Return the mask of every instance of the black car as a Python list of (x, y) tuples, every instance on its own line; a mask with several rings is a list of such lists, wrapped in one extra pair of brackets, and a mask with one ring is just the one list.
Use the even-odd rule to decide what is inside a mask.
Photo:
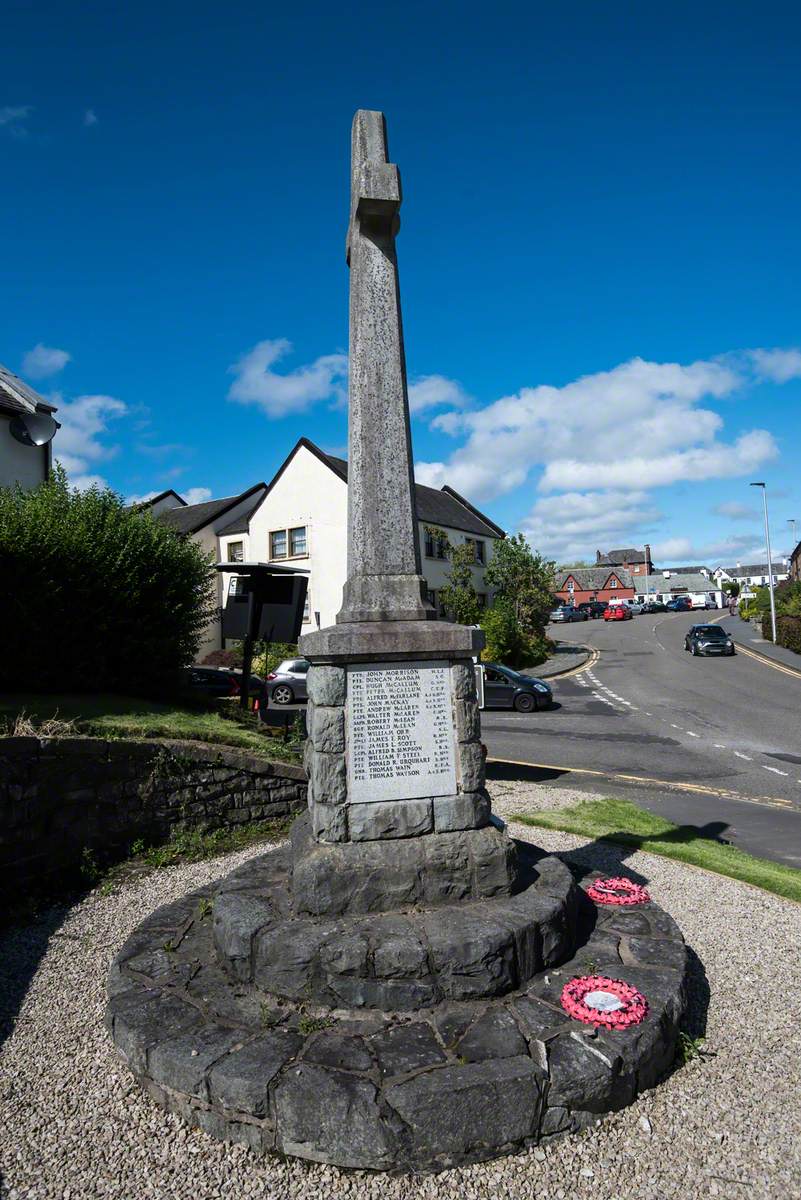
[(666, 604), (658, 601), (648, 601), (643, 604), (642, 611), (644, 613), (652, 613), (667, 612), (668, 608)]
[(595, 619), (602, 618), (606, 607), (605, 602), (595, 601), (581, 602), (577, 607), (580, 612), (585, 612), (590, 619)]
[(485, 708), (512, 708), (520, 712), (530, 712), (549, 707), (553, 704), (552, 690), (548, 684), (543, 680), (519, 673), (507, 667), (493, 663), (484, 663), (484, 698)]
[(695, 625), (690, 628), (685, 637), (684, 649), (694, 655), (726, 655), (730, 656), (735, 654), (734, 644), (729, 634), (718, 625)]
[[(242, 672), (236, 669), (199, 666), (193, 666), (183, 671), (183, 688), (190, 694), (211, 698), (239, 697), (241, 690)], [(250, 675), (250, 696), (261, 697), (264, 687), (264, 680), (255, 675)]]

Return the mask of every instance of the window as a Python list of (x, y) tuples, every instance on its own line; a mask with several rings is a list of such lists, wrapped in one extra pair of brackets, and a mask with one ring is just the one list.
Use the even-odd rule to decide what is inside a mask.
[(302, 526), (270, 532), (270, 559), (308, 556), (307, 526)]
[(433, 558), (435, 554), (433, 533), (427, 529), (425, 532), (425, 556), (428, 558)]
[(294, 557), (307, 556), (307, 545), (306, 526), (301, 527), (296, 527), (289, 530), (289, 535), (290, 555)]
[(618, 581), (614, 578), (609, 581), (609, 585), (608, 583), (609, 588), (614, 589), (618, 587)]
[(448, 542), (446, 537), (437, 539), (436, 546), (436, 557), (439, 559), (447, 559), (447, 554)]
[(244, 541), (228, 542), (227, 553), (227, 562), (239, 563), (244, 561)]
[(486, 545), (484, 541), (470, 538), (465, 538), (465, 544), (473, 546), (473, 556), (476, 563), (483, 565), (486, 559)]
[(486, 610), (487, 604), (487, 594), (483, 593), (477, 593), (476, 597), (479, 607)]

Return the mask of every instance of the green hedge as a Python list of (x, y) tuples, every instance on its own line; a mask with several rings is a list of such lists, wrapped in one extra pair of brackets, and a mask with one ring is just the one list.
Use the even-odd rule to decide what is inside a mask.
[(778, 644), (801, 655), (801, 617), (789, 615), (778, 615), (777, 620), (777, 640)]
[(155, 520), (149, 512), (127, 508), (115, 492), (95, 488), (82, 492), (70, 488), (63, 472), (58, 468), (49, 482), (27, 493), (18, 487), (0, 490), (0, 626), (4, 634), (0, 668), (0, 689), (67, 692), (79, 691), (160, 694), (177, 682), (180, 668), (192, 662), (213, 609), (213, 567), (198, 545)]

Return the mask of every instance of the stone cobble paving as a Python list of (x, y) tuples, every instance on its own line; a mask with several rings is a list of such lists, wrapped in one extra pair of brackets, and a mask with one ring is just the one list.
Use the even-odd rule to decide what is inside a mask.
[[(210, 862), (159, 872), (111, 896), (92, 895), (75, 908), (6, 934), (0, 947), (0, 996), (9, 1011), (22, 998), (16, 1022), (0, 1054), (1, 1194), (12, 1200), (73, 1200), (98, 1197), (213, 1198), (217, 1197), (322, 1198), (334, 1195), (401, 1200), (407, 1197), (588, 1197), (600, 1194), (613, 1200), (658, 1200), (673, 1196), (774, 1197), (798, 1195), (801, 1185), (801, 1117), (797, 1100), (801, 1084), (801, 1006), (797, 995), (801, 913), (799, 907), (736, 882), (643, 854), (587, 844), (584, 838), (511, 826), (513, 835), (535, 838), (548, 852), (565, 852), (610, 875), (626, 873), (646, 880), (654, 898), (676, 918), (698, 960), (690, 994), (693, 1033), (705, 1027), (707, 1057), (695, 1059), (660, 1086), (580, 1135), (557, 1140), (508, 1158), (413, 1179), (253, 1156), (246, 1148), (220, 1144), (153, 1105), (119, 1063), (103, 1025), (106, 971), (120, 945), (147, 913), (217, 879), (259, 852), (259, 848)], [(544, 789), (522, 785), (498, 798), (502, 813), (548, 799)]]

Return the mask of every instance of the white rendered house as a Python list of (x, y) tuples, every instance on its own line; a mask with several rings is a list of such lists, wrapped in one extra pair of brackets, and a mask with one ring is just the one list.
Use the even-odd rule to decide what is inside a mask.
[[(165, 492), (147, 502), (158, 518), (179, 532), (192, 537), (220, 561), (276, 562), (309, 570), (309, 584), (303, 632), (333, 624), (341, 606), (347, 566), (347, 461), (327, 454), (308, 439), (300, 439), (268, 485), (262, 483), (237, 496), (188, 506), (176, 492)], [(440, 490), (415, 484), (422, 572), (428, 586), (429, 598), (443, 617), (439, 593), (448, 580), (449, 568), (444, 548), (431, 530), (442, 531), (453, 546), (471, 542), (474, 550), (473, 582), (482, 605), (492, 599), (484, 575), (497, 540), (505, 536), (502, 529), (447, 485)], [(220, 618), (209, 624), (198, 658), (222, 646)], [(218, 602), (223, 605), (228, 597), (222, 579), (218, 585)]]
[[(50, 418), (57, 410), (14, 374), (0, 364), (0, 486), (7, 487), (18, 485), (27, 490), (34, 488), (48, 479), (52, 461), (52, 432), (46, 442), (38, 442), (38, 430), (31, 428), (33, 437), (25, 441), (25, 424), (31, 417), (35, 421)], [(57, 423), (51, 418), (49, 424), (58, 428)], [(21, 423), (22, 427), (22, 441), (19, 434)]]

